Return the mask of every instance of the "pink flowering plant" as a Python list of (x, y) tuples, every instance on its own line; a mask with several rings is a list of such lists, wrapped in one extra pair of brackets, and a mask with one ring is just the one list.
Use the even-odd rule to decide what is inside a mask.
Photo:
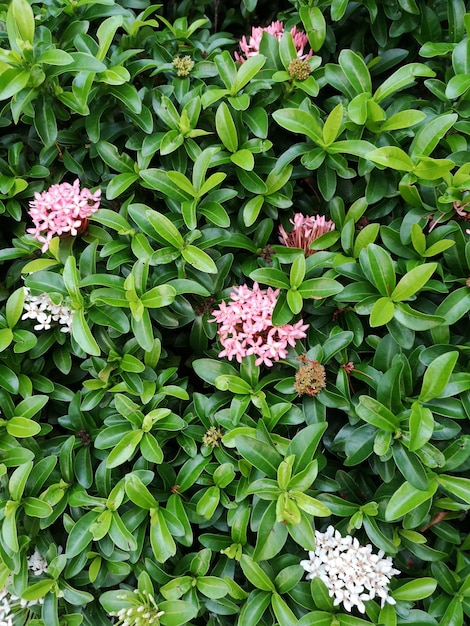
[(470, 426), (469, 57), (470, 18), (465, 0), (359, 2), (352, 0), (177, 0), (154, 4), (147, 0), (52, 2), (9, 0), (0, 7), (0, 626), (464, 626), (470, 622)]
[(235, 287), (230, 294), (230, 302), (227, 304), (223, 301), (217, 310), (213, 311), (214, 321), (217, 322), (219, 339), (224, 349), (219, 353), (218, 357), (226, 357), (231, 361), (234, 357), (240, 364), (243, 358), (252, 355), (256, 356), (255, 365), (264, 364), (269, 367), (276, 361), (286, 358), (289, 346), (295, 347), (297, 340), (305, 338), (308, 324), (303, 324), (302, 320), (292, 324), (273, 325), (272, 316), (280, 290), (274, 290), (270, 288), (264, 290), (255, 282), (251, 290), (247, 285)]
[(42, 253), (48, 249), (51, 239), (55, 236), (74, 236), (86, 230), (89, 217), (98, 210), (100, 204), (101, 188), (92, 193), (89, 189), (85, 188), (80, 189), (80, 182), (77, 178), (72, 184), (66, 182), (53, 185), (41, 193), (36, 192), (33, 199), (29, 204), (29, 214), (35, 227), (26, 230), (42, 244)]

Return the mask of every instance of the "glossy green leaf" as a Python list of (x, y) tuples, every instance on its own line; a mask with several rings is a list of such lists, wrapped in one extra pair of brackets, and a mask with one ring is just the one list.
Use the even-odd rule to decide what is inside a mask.
[(421, 391), (419, 397), (420, 402), (426, 402), (440, 396), (446, 386), (453, 371), (459, 355), (457, 351), (449, 351), (435, 358), (429, 365), (424, 375)]
[(412, 486), (409, 482), (405, 481), (392, 496), (389, 501), (386, 508), (385, 515), (387, 521), (393, 521), (398, 519), (432, 498), (438, 487), (438, 483), (435, 477), (431, 476), (429, 479), (428, 486), (425, 490), (419, 490)]

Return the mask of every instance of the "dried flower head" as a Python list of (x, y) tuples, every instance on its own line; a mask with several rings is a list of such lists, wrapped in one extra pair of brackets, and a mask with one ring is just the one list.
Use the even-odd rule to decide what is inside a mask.
[[(242, 63), (252, 56), (259, 54), (260, 43), (264, 32), (268, 33), (280, 40), (284, 32), (284, 27), (283, 22), (275, 21), (266, 27), (252, 27), (252, 32), (248, 39), (244, 35), (240, 41), (239, 45), (242, 55), (237, 52), (234, 53), (235, 58), (238, 62)], [(314, 52), (311, 51), (305, 55), (304, 50), (308, 42), (308, 38), (306, 34), (294, 27), (290, 30), (297, 53), (298, 58), (303, 60), (311, 57)]]
[(119, 618), (115, 625), (116, 626), (157, 626), (161, 623), (159, 618), (165, 613), (163, 611), (159, 611), (156, 603), (154, 597), (144, 590), (141, 592), (138, 590), (134, 590), (134, 596), (128, 594), (117, 597), (125, 602), (125, 606), (116, 612), (111, 612), (110, 616)]
[(302, 81), (308, 78), (311, 72), (311, 68), (309, 63), (307, 60), (295, 59), (289, 63), (288, 68), (288, 73), (291, 78), (296, 79)]
[(190, 56), (188, 55), (182, 57), (178, 56), (173, 59), (172, 63), (177, 71), (177, 76), (184, 77), (189, 75), (194, 66), (194, 62)]
[(307, 579), (319, 578), (326, 584), (330, 597), (335, 597), (334, 606), (342, 604), (347, 611), (351, 611), (352, 607), (356, 606), (361, 613), (365, 612), (364, 602), (376, 598), (380, 598), (382, 608), (386, 603), (393, 604), (397, 603), (389, 594), (389, 585), (391, 577), (400, 573), (393, 565), (391, 557), (384, 557), (383, 551), (373, 554), (371, 545), (361, 546), (358, 540), (349, 535), (343, 538), (341, 534), (330, 525), (324, 534), (315, 530), (316, 545), (314, 551), (309, 551), (309, 559), (301, 561), (300, 565), (307, 571)]
[(335, 229), (335, 225), (331, 220), (327, 220), (325, 216), (305, 216), (300, 213), (296, 213), (290, 221), (294, 228), (288, 234), (282, 226), (279, 226), (280, 240), (285, 246), (303, 249), (306, 256), (316, 253), (311, 249), (312, 243), (322, 235)]
[(316, 360), (309, 359), (304, 355), (301, 356), (296, 358), (301, 362), (301, 364), (295, 375), (294, 389), (299, 396), (306, 394), (307, 395), (313, 396), (319, 393), (326, 385), (325, 367)]
[(269, 288), (265, 290), (260, 289), (258, 284), (254, 283), (252, 290), (246, 285), (234, 287), (228, 304), (222, 301), (218, 309), (213, 312), (215, 322), (219, 324), (218, 331), (220, 341), (224, 349), (219, 353), (220, 357), (225, 356), (230, 360), (235, 357), (240, 364), (243, 358), (250, 355), (256, 355), (255, 365), (263, 363), (268, 366), (272, 366), (273, 362), (286, 357), (288, 345), (295, 346), (296, 340), (305, 338), (308, 325), (301, 320), (293, 325), (289, 324), (274, 326), (272, 320), (273, 311), (280, 291)]
[(224, 436), (220, 427), (211, 426), (203, 436), (203, 444), (208, 447), (214, 448), (219, 446), (219, 440)]
[(35, 192), (33, 201), (29, 203), (29, 212), (35, 227), (26, 230), (31, 234), (43, 244), (42, 249), (43, 253), (48, 249), (51, 239), (56, 235), (70, 235), (75, 236), (86, 229), (89, 217), (99, 209), (101, 190), (93, 192), (86, 188), (80, 189), (80, 183), (78, 179), (72, 184), (64, 183), (52, 185), (48, 190), (41, 193)]
[(48, 294), (44, 293), (37, 296), (32, 296), (29, 288), (24, 287), (25, 295), (24, 304), (23, 306), (25, 311), (21, 320), (30, 319), (34, 320), (38, 323), (34, 326), (34, 330), (48, 330), (57, 325), (61, 326), (61, 332), (67, 333), (71, 333), (73, 319), (75, 311), (64, 302), (56, 303), (52, 300)]

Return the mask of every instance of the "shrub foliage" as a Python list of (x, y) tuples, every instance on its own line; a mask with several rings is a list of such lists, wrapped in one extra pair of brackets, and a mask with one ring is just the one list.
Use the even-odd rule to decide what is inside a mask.
[[(263, 626), (462, 625), (470, 619), (470, 544), (465, 517), (470, 504), (470, 375), (469, 371), (470, 247), (466, 225), (470, 214), (470, 18), (463, 0), (344, 0), (222, 3), (199, 0), (150, 5), (148, 0), (15, 0), (0, 4), (0, 299), (0, 584), (5, 624), (40, 626), (178, 625)], [(324, 578), (307, 579), (301, 563), (328, 527), (386, 554), (401, 573), (391, 579), (389, 592), (396, 604), (366, 599), (364, 614), (330, 596)], [(245, 324), (251, 324), (250, 310), (260, 313), (264, 326), (251, 331), (250, 341), (268, 342), (274, 358), (283, 328), (309, 324), (278, 358), (256, 360), (257, 351), (231, 349), (223, 356), (214, 314), (243, 285), (266, 295), (246, 306)], [(46, 243), (35, 238), (30, 204), (53, 185), (76, 182), (101, 199), (99, 208)], [(257, 53), (244, 59), (238, 40), (274, 20), (283, 21), (283, 36), (262, 32)], [(299, 59), (294, 27), (309, 37)], [(234, 310), (232, 338), (245, 331)]]

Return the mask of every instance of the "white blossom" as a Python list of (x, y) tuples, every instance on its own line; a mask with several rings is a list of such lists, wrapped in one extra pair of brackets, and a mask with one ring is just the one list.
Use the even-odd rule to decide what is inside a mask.
[(115, 626), (159, 626), (160, 622), (159, 618), (164, 614), (164, 611), (160, 611), (155, 601), (154, 597), (144, 590), (141, 592), (135, 589), (134, 596), (131, 601), (128, 595), (122, 597), (128, 604), (116, 612), (111, 612), (110, 616), (119, 618)]
[(28, 568), (33, 571), (35, 576), (38, 576), (44, 573), (47, 573), (47, 562), (37, 549), (35, 547), (34, 553), (27, 558)]
[(31, 319), (37, 322), (34, 326), (34, 330), (48, 330), (58, 323), (61, 327), (61, 332), (70, 333), (72, 325), (73, 318), (75, 311), (69, 307), (66, 303), (62, 302), (58, 304), (53, 302), (49, 295), (45, 293), (35, 296), (31, 295), (30, 289), (25, 287), (24, 313), (21, 320)]
[(330, 525), (324, 533), (315, 530), (316, 545), (314, 551), (309, 551), (309, 560), (302, 560), (300, 564), (307, 572), (307, 579), (320, 578), (327, 586), (330, 597), (334, 598), (334, 606), (342, 604), (348, 612), (355, 606), (362, 613), (366, 612), (364, 602), (376, 598), (380, 598), (382, 608), (386, 603), (395, 604), (395, 600), (389, 595), (388, 587), (391, 577), (401, 572), (394, 568), (391, 556), (384, 557), (384, 553), (381, 549), (377, 554), (373, 554), (371, 545), (362, 546), (357, 539), (349, 535), (344, 537)]

